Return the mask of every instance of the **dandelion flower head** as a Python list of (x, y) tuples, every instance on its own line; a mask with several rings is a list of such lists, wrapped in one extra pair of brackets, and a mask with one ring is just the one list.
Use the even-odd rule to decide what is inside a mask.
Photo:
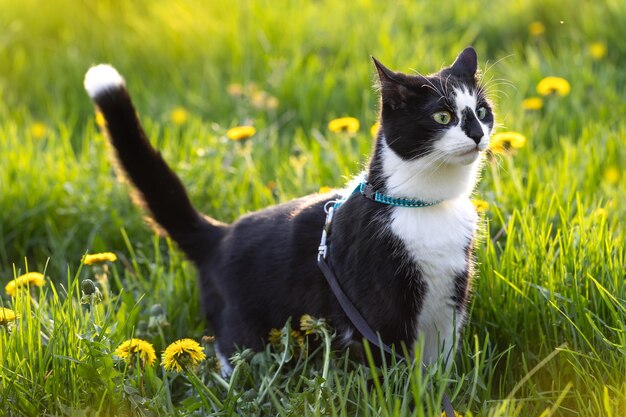
[(502, 153), (511, 148), (515, 148), (516, 149), (521, 148), (526, 145), (527, 139), (523, 134), (516, 132), (510, 131), (498, 133), (492, 136), (490, 143), (489, 148), (493, 153)]
[(281, 343), (282, 331), (276, 328), (272, 328), (269, 333), (268, 336), (268, 341), (271, 345), (276, 346), (280, 345)]
[(599, 207), (592, 212), (592, 217), (598, 217), (603, 218), (607, 216), (607, 211), (605, 208), (601, 207)]
[(207, 358), (201, 347), (195, 340), (185, 338), (172, 343), (167, 347), (162, 356), (162, 364), (166, 370), (170, 371), (175, 370), (179, 372), (188, 367), (196, 365)]
[(329, 130), (334, 133), (348, 133), (352, 134), (357, 132), (359, 130), (360, 124), (359, 120), (353, 117), (343, 117), (341, 118), (334, 119), (329, 122), (328, 127)]
[(40, 122), (36, 122), (31, 125), (30, 130), (32, 136), (36, 139), (40, 139), (46, 136), (47, 132), (47, 128), (46, 125)]
[(376, 122), (371, 126), (370, 131), (371, 136), (375, 138), (377, 135), (380, 128), (380, 122)]
[(609, 167), (604, 171), (603, 176), (604, 181), (608, 183), (613, 185), (618, 183), (621, 175), (620, 176), (620, 171), (617, 167), (613, 166), (612, 166), (610, 167)]
[(117, 256), (111, 252), (105, 252), (101, 253), (91, 254), (84, 255), (83, 260), (84, 264), (88, 265), (92, 265), (107, 262), (114, 262), (117, 260)]
[(106, 125), (106, 120), (102, 112), (101, 111), (97, 111), (95, 114), (95, 121), (97, 126), (101, 128), (104, 128)]
[(529, 97), (531, 98), (527, 98), (522, 101), (522, 107), (526, 110), (539, 110), (543, 108), (543, 99), (539, 97)]
[(181, 125), (186, 123), (188, 121), (189, 115), (188, 111), (182, 107), (176, 107), (171, 111), (170, 116), (170, 118), (173, 123), (177, 125)]
[(15, 321), (18, 317), (18, 315), (12, 310), (7, 308), (1, 307), (0, 308), (0, 326), (6, 326), (11, 323)]
[(486, 201), (478, 199), (473, 199), (472, 202), (478, 212), (483, 212), (487, 211), (489, 207), (489, 203)]
[(312, 333), (317, 334), (321, 334), (326, 327), (327, 329), (326, 320), (322, 318), (317, 318), (307, 314), (301, 316), (300, 321), (300, 329), (306, 336)]
[(11, 296), (15, 296), (17, 288), (28, 287), (33, 285), (41, 287), (45, 284), (45, 279), (43, 274), (36, 272), (30, 272), (20, 276), (15, 279), (10, 281), (5, 287), (6, 293)]
[(589, 52), (591, 56), (594, 60), (600, 60), (604, 58), (606, 56), (607, 52), (607, 47), (605, 43), (603, 42), (597, 41), (599, 42), (594, 42), (589, 45)]
[(545, 25), (541, 22), (537, 21), (533, 21), (535, 22), (530, 23), (528, 27), (529, 33), (533, 36), (538, 36), (542, 35), (545, 31)]
[(153, 345), (144, 340), (136, 338), (132, 338), (121, 343), (114, 353), (128, 363), (133, 364), (136, 359), (140, 360), (143, 366), (148, 365), (152, 365), (156, 359), (156, 354)]
[(304, 350), (306, 346), (306, 342), (305, 335), (300, 332), (301, 331), (295, 330), (291, 330), (290, 334), (293, 339), (300, 350)]
[(227, 92), (229, 95), (234, 97), (242, 95), (244, 91), (242, 85), (238, 83), (232, 83), (227, 86)]
[(565, 78), (553, 76), (549, 76), (542, 79), (538, 84), (536, 89), (539, 94), (543, 96), (547, 96), (555, 93), (560, 96), (567, 96), (572, 88), (569, 83)]
[(252, 126), (240, 126), (229, 129), (226, 134), (229, 139), (234, 141), (238, 141), (246, 139), (252, 137), (256, 133), (256, 129)]

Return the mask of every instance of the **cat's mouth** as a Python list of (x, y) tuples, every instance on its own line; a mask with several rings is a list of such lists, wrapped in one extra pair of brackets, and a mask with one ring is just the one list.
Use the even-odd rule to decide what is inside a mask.
[(456, 155), (456, 159), (459, 164), (463, 165), (467, 165), (472, 163), (479, 157), (480, 151), (477, 147), (472, 147), (471, 149), (459, 151)]
[(458, 156), (463, 157), (467, 157), (477, 155), (480, 151), (477, 146), (466, 151), (464, 151), (458, 154)]

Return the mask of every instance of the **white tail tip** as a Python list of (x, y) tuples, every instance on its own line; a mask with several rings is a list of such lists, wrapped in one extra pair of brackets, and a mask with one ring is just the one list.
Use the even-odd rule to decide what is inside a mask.
[(89, 96), (94, 99), (100, 94), (108, 90), (112, 90), (125, 86), (124, 80), (117, 70), (109, 64), (100, 64), (89, 69), (85, 75), (84, 86)]

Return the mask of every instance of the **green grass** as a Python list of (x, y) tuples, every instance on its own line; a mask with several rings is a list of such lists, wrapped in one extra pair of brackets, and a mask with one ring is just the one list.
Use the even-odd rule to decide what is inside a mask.
[[(0, 305), (17, 311), (21, 318), (12, 332), (0, 327), (0, 410), (11, 416), (80, 415), (369, 416), (439, 416), (439, 399), (446, 384), (457, 410), (467, 416), (623, 416), (626, 412), (626, 197), (626, 83), (625, 2), (608, 0), (602, 3), (546, 1), (438, 2), (332, 2), (328, 1), (256, 2), (149, 1), (53, 2), (0, 0), (0, 279), (3, 284), (27, 270), (45, 272), (49, 280), (45, 287), (10, 297), (2, 291)], [(227, 222), (244, 213), (319, 190), (320, 186), (340, 186), (363, 166), (373, 142), (368, 128), (376, 119), (377, 107), (370, 53), (394, 70), (432, 72), (449, 63), (466, 44), (474, 44), (492, 89), (501, 129), (521, 132), (529, 138), (525, 148), (488, 160), (475, 196), (489, 202), (476, 255), (477, 263), (471, 318), (450, 373), (435, 366), (428, 375), (403, 363), (377, 369), (358, 365), (342, 352), (327, 352), (324, 343), (312, 343), (305, 357), (284, 329), (280, 345), (256, 354), (241, 352), (233, 378), (224, 381), (215, 373), (213, 357), (197, 369), (197, 378), (165, 372), (158, 363), (141, 373), (112, 356), (118, 344), (134, 335), (153, 342), (158, 355), (172, 341), (185, 337), (198, 340), (210, 333), (201, 317), (194, 269), (167, 240), (154, 236), (128, 197), (128, 187), (114, 179), (104, 139), (96, 127), (92, 107), (82, 88), (82, 76), (91, 63), (112, 62), (125, 77), (149, 135), (186, 184), (197, 208)], [(79, 265), (83, 253), (113, 250), (120, 258), (110, 269), (106, 299), (95, 306), (81, 305), (80, 281), (94, 277), (94, 267)], [(524, 112), (520, 101), (535, 94), (536, 83), (548, 74), (568, 78), (573, 88), (567, 97), (548, 97), (542, 111)], [(252, 97), (233, 97), (226, 92), (233, 83), (254, 85), (280, 100), (277, 109), (255, 108)], [(361, 119), (361, 131), (352, 138), (327, 132), (327, 121), (346, 114)], [(258, 134), (243, 144), (225, 138), (228, 127), (252, 122)], [(175, 126), (169, 114), (176, 105), (188, 110), (189, 121)], [(592, 42), (602, 42), (609, 48), (605, 57), (594, 61), (588, 49)], [(163, 305), (168, 326), (158, 325), (150, 312), (154, 303)], [(541, 20), (546, 31), (538, 36), (529, 35), (528, 24)], [(35, 123), (46, 125), (44, 135), (32, 130)]]

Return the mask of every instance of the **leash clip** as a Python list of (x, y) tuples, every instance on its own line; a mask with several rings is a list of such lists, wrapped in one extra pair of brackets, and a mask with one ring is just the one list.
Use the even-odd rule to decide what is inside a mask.
[(318, 256), (317, 258), (318, 262), (322, 259), (326, 259), (328, 250), (327, 239), (328, 235), (330, 231), (330, 226), (332, 222), (333, 215), (335, 210), (334, 205), (329, 205), (329, 203), (335, 203), (334, 201), (330, 201), (324, 206), (324, 210), (327, 214), (322, 233), (320, 244), (318, 248)]

